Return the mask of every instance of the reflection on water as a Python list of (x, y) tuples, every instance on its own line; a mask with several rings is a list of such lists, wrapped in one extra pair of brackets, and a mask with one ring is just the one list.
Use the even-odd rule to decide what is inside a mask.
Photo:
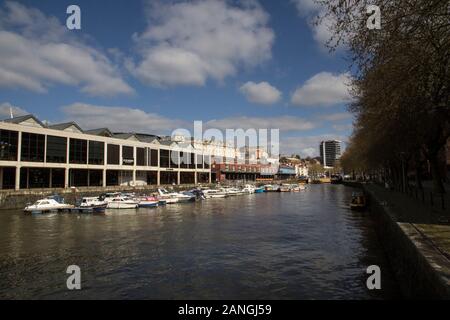
[[(340, 185), (313, 185), (307, 191), (298, 193), (267, 193), (221, 199), (211, 199), (198, 203), (169, 205), (165, 207), (134, 210), (108, 211), (106, 216), (68, 214), (31, 216), (18, 212), (0, 212), (0, 298), (45, 298), (192, 299), (363, 299), (396, 297), (398, 293), (369, 218), (366, 214), (351, 212), (348, 208), (352, 190)], [(366, 267), (372, 264), (378, 264), (382, 270), (382, 290), (374, 292), (366, 289)], [(72, 264), (79, 265), (82, 271), (82, 291), (68, 291), (66, 287), (66, 267)]]

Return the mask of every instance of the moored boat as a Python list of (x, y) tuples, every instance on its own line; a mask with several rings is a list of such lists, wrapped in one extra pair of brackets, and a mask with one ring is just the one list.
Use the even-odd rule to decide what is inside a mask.
[(135, 199), (137, 200), (139, 204), (138, 206), (142, 208), (158, 207), (159, 206), (159, 202), (158, 198), (151, 196), (145, 196)]
[(63, 198), (57, 197), (50, 197), (39, 200), (37, 200), (34, 204), (26, 206), (23, 210), (27, 213), (43, 213), (68, 210), (74, 208), (74, 206), (69, 204), (65, 204)]
[(365, 209), (367, 204), (366, 198), (363, 192), (354, 192), (352, 195), (351, 203), (350, 204), (350, 208), (353, 210), (357, 210), (361, 211)]
[(139, 202), (129, 198), (120, 196), (122, 197), (117, 197), (112, 199), (108, 202), (107, 207), (109, 209), (133, 209), (138, 208)]
[(255, 193), (264, 193), (265, 191), (263, 187), (258, 187), (260, 188), (255, 188)]
[(249, 194), (251, 194), (255, 193), (255, 187), (253, 185), (247, 184), (247, 186), (246, 184), (242, 190), (242, 192)]
[(205, 189), (207, 190), (203, 190), (204, 195), (206, 199), (213, 198), (224, 198), (228, 196), (226, 193), (219, 190), (213, 189)]

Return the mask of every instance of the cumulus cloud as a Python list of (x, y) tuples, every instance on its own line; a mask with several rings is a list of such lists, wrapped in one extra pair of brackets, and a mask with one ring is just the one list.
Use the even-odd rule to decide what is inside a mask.
[(117, 69), (111, 62), (107, 56), (100, 51), (86, 44), (83, 40), (71, 33), (54, 17), (46, 15), (40, 11), (15, 2), (7, 1), (0, 10), (0, 87), (21, 88), (41, 93), (47, 92), (51, 86), (59, 84), (79, 87), (81, 91), (90, 95), (101, 96), (132, 93), (133, 89), (122, 79)]
[(223, 130), (228, 129), (240, 129), (238, 128), (247, 129), (251, 128), (258, 129), (280, 129), (280, 131), (302, 131), (314, 129), (317, 124), (302, 118), (290, 116), (270, 117), (265, 118), (263, 117), (254, 117), (240, 116), (238, 117), (232, 117), (221, 119), (210, 120), (205, 124), (209, 127), (215, 128)]
[(15, 106), (8, 102), (5, 102), (0, 104), (0, 119), (3, 119), (10, 118), (10, 115), (11, 111), (14, 117), (25, 115), (29, 113), (23, 109), (19, 107)]
[(133, 36), (140, 54), (140, 60), (136, 62), (128, 60), (127, 68), (141, 81), (152, 86), (163, 86), (186, 85), (203, 86), (209, 78), (220, 82), (229, 76), (235, 75), (240, 68), (254, 67), (271, 58), (271, 50), (274, 39), (274, 32), (268, 26), (269, 17), (256, 1), (245, 1), (240, 4), (217, 0), (198, 0), (191, 2), (173, 2), (169, 3), (155, 2), (151, 8), (149, 16), (149, 27), (141, 34)]
[(337, 75), (327, 72), (321, 72), (306, 81), (303, 85), (296, 89), (291, 98), (291, 103), (300, 106), (330, 106), (342, 103), (349, 102), (351, 97), (349, 91), (349, 87), (351, 79), (348, 73), (339, 74)]
[[(324, 50), (328, 49), (327, 44), (335, 46), (336, 42), (333, 38), (336, 22), (328, 16), (324, 16), (323, 13), (324, 8), (319, 1), (321, 0), (291, 0), (295, 5), (297, 9), (299, 16), (307, 20), (307, 22), (313, 34), (314, 40), (319, 44), (320, 48)], [(315, 20), (319, 16), (323, 18), (316, 25)], [(342, 48), (340, 44), (337, 49)]]
[(118, 132), (133, 132), (159, 134), (166, 134), (177, 128), (188, 126), (184, 121), (170, 118), (154, 113), (150, 113), (138, 108), (101, 106), (82, 103), (78, 102), (61, 108), (66, 118), (79, 124), (83, 129), (91, 129), (105, 127)]
[(249, 102), (260, 104), (273, 104), (279, 101), (281, 97), (282, 93), (278, 89), (266, 82), (255, 83), (250, 81), (246, 83), (240, 87), (240, 92), (243, 93), (246, 98)]

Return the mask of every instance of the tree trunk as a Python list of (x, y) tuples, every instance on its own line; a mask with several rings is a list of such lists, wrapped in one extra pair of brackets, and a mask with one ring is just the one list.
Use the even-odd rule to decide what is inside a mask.
[(444, 194), (445, 193), (445, 189), (442, 180), (441, 171), (440, 173), (439, 165), (438, 154), (432, 154), (429, 159), (430, 163), (431, 172), (433, 180), (433, 189), (436, 193), (440, 194)]

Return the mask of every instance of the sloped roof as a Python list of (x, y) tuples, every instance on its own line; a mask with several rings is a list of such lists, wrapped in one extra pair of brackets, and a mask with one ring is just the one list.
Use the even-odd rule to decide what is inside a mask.
[(58, 130), (64, 131), (66, 129), (72, 126), (75, 126), (80, 132), (84, 132), (83, 131), (76, 123), (72, 121), (72, 122), (61, 123), (59, 124), (49, 125), (48, 128)]
[(113, 133), (107, 128), (96, 128), (98, 129), (93, 129), (84, 131), (84, 133), (92, 135), (103, 136), (112, 137), (113, 135)]
[(148, 143), (159, 142), (159, 137), (154, 135), (146, 134), (135, 134), (139, 141)]
[(46, 127), (40, 120), (33, 115), (31, 114), (27, 114), (29, 115), (17, 116), (19, 117), (10, 118), (2, 120), (4, 122), (10, 123), (19, 124), (26, 121), (30, 119), (32, 119), (36, 122), (43, 127)]

